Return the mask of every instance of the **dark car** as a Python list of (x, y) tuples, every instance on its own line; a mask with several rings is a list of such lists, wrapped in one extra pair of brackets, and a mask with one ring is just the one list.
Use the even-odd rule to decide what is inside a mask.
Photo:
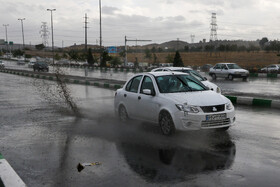
[(210, 64), (206, 64), (202, 66), (201, 65), (200, 70), (203, 72), (209, 72), (210, 68), (211, 68), (214, 66)]
[(36, 62), (33, 66), (33, 70), (36, 71), (44, 71), (48, 72), (49, 70), (48, 64), (44, 62)]

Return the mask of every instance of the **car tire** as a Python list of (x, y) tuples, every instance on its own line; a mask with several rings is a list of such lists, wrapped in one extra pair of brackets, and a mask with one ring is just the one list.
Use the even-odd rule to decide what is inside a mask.
[(172, 117), (169, 113), (170, 112), (164, 111), (160, 113), (159, 118), (159, 125), (163, 134), (163, 135), (170, 136), (175, 133), (175, 128), (174, 123)]
[(212, 79), (215, 80), (216, 80), (217, 76), (216, 78), (216, 74), (212, 73), (214, 74), (211, 74)]
[(228, 77), (229, 80), (233, 80), (234, 79), (233, 75), (229, 74)]
[(247, 81), (247, 78), (249, 77), (245, 77), (244, 76), (243, 81)]
[(122, 104), (119, 108), (118, 112), (119, 116), (119, 118), (122, 122), (126, 122), (128, 119), (128, 115), (126, 109)]

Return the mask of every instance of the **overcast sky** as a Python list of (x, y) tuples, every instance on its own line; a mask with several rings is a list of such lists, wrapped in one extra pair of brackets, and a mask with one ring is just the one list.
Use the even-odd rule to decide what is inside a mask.
[[(191, 42), (190, 34), (195, 34), (195, 42), (201, 41), (204, 37), (208, 41), (210, 37), (210, 32), (211, 12), (217, 12), (218, 35), (218, 39), (224, 39), (235, 40), (239, 39), (248, 40), (254, 40), (259, 39), (265, 36), (271, 39), (276, 39), (280, 38), (280, 0), (102, 0), (102, 19), (103, 43), (105, 46), (120, 45), (124, 45), (124, 36), (126, 35), (130, 39), (149, 39), (153, 41), (149, 43), (161, 43), (167, 41), (179, 39), (184, 41)], [(53, 15), (54, 21), (54, 35), (55, 45), (61, 47), (63, 41), (65, 46), (84, 43), (84, 31), (83, 24), (85, 13), (89, 16), (88, 44), (96, 44), (99, 40), (99, 0), (93, 0), (0, 0), (0, 39), (5, 39), (5, 28), (1, 25), (9, 23), (8, 32), (8, 40), (17, 43), (22, 43), (21, 25), (17, 18), (27, 18), (24, 22), (25, 43), (40, 44), (42, 40), (39, 33), (42, 22), (47, 22), (50, 30), (50, 12), (45, 10), (49, 8), (55, 8), (56, 10)], [(51, 34), (48, 41), (51, 46)], [(136, 45), (133, 41), (128, 45)], [(147, 44), (138, 42), (138, 45)]]

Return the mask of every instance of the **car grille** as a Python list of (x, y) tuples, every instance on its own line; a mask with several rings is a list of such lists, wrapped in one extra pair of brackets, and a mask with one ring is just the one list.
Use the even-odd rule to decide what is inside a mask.
[(225, 105), (224, 104), (222, 105), (208, 106), (202, 106), (201, 108), (205, 114), (206, 113), (220, 112), (225, 110)]
[(230, 119), (228, 118), (226, 119), (214, 121), (202, 121), (201, 127), (213, 127), (218, 126), (229, 125), (230, 123)]

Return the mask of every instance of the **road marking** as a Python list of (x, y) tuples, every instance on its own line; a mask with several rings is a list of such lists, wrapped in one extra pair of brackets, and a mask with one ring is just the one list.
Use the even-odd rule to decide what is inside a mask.
[(22, 180), (17, 174), (8, 162), (4, 158), (0, 153), (0, 178), (5, 187), (26, 187), (26, 185)]

